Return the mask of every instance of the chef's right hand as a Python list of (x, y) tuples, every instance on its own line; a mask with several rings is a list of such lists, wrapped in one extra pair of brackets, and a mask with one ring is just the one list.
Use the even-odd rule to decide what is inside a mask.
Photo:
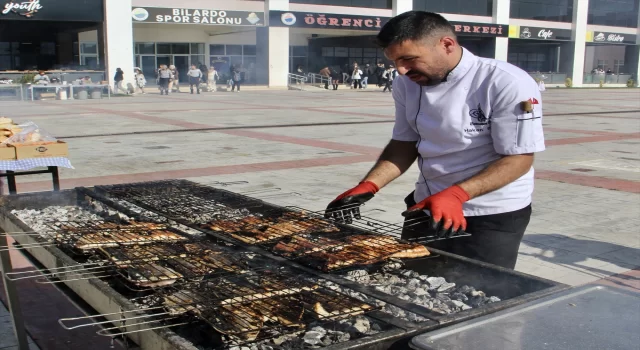
[(373, 197), (379, 191), (379, 187), (374, 183), (370, 181), (364, 181), (359, 183), (359, 185), (341, 194), (329, 204), (325, 212), (325, 218), (332, 218), (338, 222), (351, 223), (353, 218), (361, 219), (359, 207)]

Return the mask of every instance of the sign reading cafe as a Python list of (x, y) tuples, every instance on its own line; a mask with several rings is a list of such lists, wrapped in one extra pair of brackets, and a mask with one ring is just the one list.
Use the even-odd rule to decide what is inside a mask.
[(18, 2), (10, 1), (5, 4), (3, 9), (1, 13), (3, 15), (9, 14), (11, 12), (24, 16), (28, 18), (32, 17), (34, 14), (43, 8), (39, 0), (30, 0), (28, 1)]
[(195, 9), (173, 8), (138, 7), (133, 9), (131, 14), (133, 19), (139, 22), (162, 23), (183, 23), (192, 24), (215, 25), (256, 26), (264, 26), (264, 14), (261, 12), (237, 11), (230, 11), (210, 9)]

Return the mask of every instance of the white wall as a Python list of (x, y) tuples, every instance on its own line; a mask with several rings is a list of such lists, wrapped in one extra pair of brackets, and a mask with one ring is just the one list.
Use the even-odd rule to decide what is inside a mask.
[(105, 35), (106, 67), (107, 79), (113, 86), (113, 78), (117, 68), (121, 68), (124, 72), (124, 83), (134, 83), (133, 76), (134, 61), (133, 40), (133, 26), (131, 14), (131, 0), (105, 0), (104, 4), (105, 8)]

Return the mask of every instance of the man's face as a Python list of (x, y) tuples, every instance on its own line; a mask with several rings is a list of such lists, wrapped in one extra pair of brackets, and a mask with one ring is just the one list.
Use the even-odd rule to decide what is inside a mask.
[(385, 55), (394, 62), (399, 74), (405, 75), (418, 84), (424, 86), (439, 84), (446, 76), (450, 68), (450, 60), (448, 56), (452, 53), (451, 41), (447, 37), (440, 39), (428, 39), (415, 41), (409, 40), (393, 44), (385, 49)]

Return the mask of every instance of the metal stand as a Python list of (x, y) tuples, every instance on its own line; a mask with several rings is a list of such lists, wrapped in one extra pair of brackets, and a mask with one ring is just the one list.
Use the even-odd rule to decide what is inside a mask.
[[(5, 277), (3, 281), (5, 292), (7, 296), (7, 304), (13, 323), (14, 331), (18, 344), (18, 350), (29, 350), (28, 338), (27, 337), (22, 313), (18, 296), (14, 282), (9, 280)], [(4, 274), (12, 272), (12, 266), (10, 256), (10, 250), (4, 250), (0, 250), (0, 268), (3, 274), (2, 276), (7, 276)], [(0, 234), (0, 246), (8, 246), (7, 235)], [(0, 233), (4, 233), (4, 229), (0, 228)]]
[(0, 177), (7, 177), (8, 182), (9, 194), (17, 194), (17, 189), (15, 177), (18, 176), (30, 175), (39, 174), (45, 174), (50, 173), (52, 176), (53, 191), (60, 191), (59, 175), (57, 166), (48, 166), (47, 170), (18, 172), (7, 170), (5, 174), (0, 173)]

